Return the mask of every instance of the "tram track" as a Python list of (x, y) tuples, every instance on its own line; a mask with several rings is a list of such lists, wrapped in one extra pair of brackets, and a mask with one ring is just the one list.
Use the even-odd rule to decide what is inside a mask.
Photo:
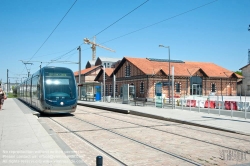
[[(250, 150), (244, 151), (227, 146), (225, 146), (218, 144), (207, 141), (202, 140), (180, 134), (159, 129), (153, 127), (158, 127), (156, 126), (149, 126), (141, 125), (138, 123), (131, 122), (123, 120), (116, 118), (111, 117), (103, 115), (104, 114), (100, 115), (99, 113), (92, 113), (89, 111), (81, 110), (79, 111), (84, 111), (89, 113), (94, 114), (98, 116), (103, 116), (101, 117), (109, 118), (115, 120), (121, 121), (127, 123), (137, 125), (141, 127), (149, 128), (155, 130), (171, 134), (182, 137), (190, 139), (201, 142), (206, 143), (208, 144), (217, 146), (223, 148), (229, 149), (235, 151), (237, 151), (250, 154)], [(223, 135), (219, 135), (225, 137), (242, 141), (250, 142), (249, 140), (241, 139), (234, 137), (227, 136)], [(149, 119), (142, 118), (136, 117), (137, 120), (139, 119), (146, 120), (146, 121)], [(191, 128), (185, 127), (183, 128), (187, 129), (191, 130), (190, 129)], [(181, 126), (176, 125), (176, 127), (180, 127), (182, 128)], [(167, 124), (162, 123), (163, 126)], [(208, 133), (211, 134), (217, 135), (213, 133)], [(132, 116), (131, 116), (132, 118), (136, 118)], [(201, 132), (203, 132), (202, 130)]]
[[(152, 149), (143, 155), (147, 156), (148, 153), (159, 153), (176, 158), (176, 162), (180, 160), (191, 165), (228, 165), (231, 161), (226, 161), (219, 156), (221, 156), (221, 152), (232, 151), (244, 153), (249, 157), (250, 151), (247, 151), (238, 141), (249, 143), (249, 141), (244, 139), (237, 139), (231, 132), (229, 136), (223, 134), (219, 135), (225, 140), (229, 138), (232, 140), (228, 144), (219, 139), (217, 143), (212, 140), (216, 133), (209, 133), (205, 131), (200, 131), (194, 128), (184, 127), (175, 122), (165, 123), (161, 120), (152, 119), (140, 116), (119, 114), (98, 109), (91, 110), (88, 106), (88, 110), (83, 110), (78, 107), (78, 110), (72, 116), (54, 117), (52, 116), (47, 119), (52, 121), (60, 127), (66, 129), (63, 131), (58, 128), (55, 132), (59, 134), (68, 134), (77, 137), (83, 141), (86, 142), (103, 153), (119, 163), (119, 165), (130, 165), (142, 161), (141, 158), (137, 160), (133, 156), (126, 156), (128, 152), (135, 155), (139, 152), (133, 148), (131, 150), (131, 146), (143, 146)], [(193, 131), (199, 131), (199, 132), (209, 134), (204, 136), (198, 136), (200, 139), (190, 134)], [(125, 144), (129, 145), (127, 151), (120, 148), (121, 144)], [(164, 160), (161, 154), (158, 159)], [(177, 129), (175, 132), (175, 127), (180, 127), (181, 130)], [(121, 158), (122, 153), (126, 155)], [(244, 161), (238, 161), (236, 162), (244, 163)], [(188, 132), (181, 132), (183, 129)], [(211, 142), (208, 137), (211, 135)], [(246, 144), (246, 148), (248, 148), (249, 144)], [(100, 140), (96, 139), (100, 136)], [(165, 144), (161, 144), (163, 140)], [(177, 149), (183, 149), (181, 151)]]
[[(163, 150), (153, 146), (137, 140), (124, 135), (106, 128), (99, 126), (84, 120), (80, 118), (74, 117), (70, 117), (76, 119), (94, 126), (111, 133), (130, 140), (134, 142), (150, 148), (157, 151), (171, 156), (177, 158), (181, 160), (189, 163), (193, 165), (199, 166), (203, 164), (196, 162), (192, 160), (179, 155), (174, 153)], [(122, 165), (126, 165), (125, 163), (113, 156), (104, 150), (97, 146), (93, 143), (85, 138), (76, 132), (80, 132), (78, 131), (74, 131), (67, 127), (61, 123), (50, 117), (50, 121), (51, 120), (57, 124), (64, 128), (70, 132), (91, 145), (95, 148), (99, 150), (111, 158), (116, 161), (120, 164)]]
[[(237, 139), (235, 140), (250, 142), (250, 137), (250, 136), (246, 135), (243, 136), (248, 137), (249, 137), (248, 141), (247, 139), (246, 139), (235, 137), (223, 134), (217, 132), (213, 132), (209, 131), (200, 130), (199, 127), (194, 128), (188, 127), (177, 125), (176, 126), (176, 127), (186, 129), (202, 132), (207, 134), (207, 133), (218, 136), (222, 136), (228, 138)], [(145, 120), (145, 117), (137, 116), (132, 116), (129, 118), (134, 118), (136, 120), (138, 119)], [(95, 115), (100, 115), (100, 113), (95, 113), (88, 111), (79, 109), (79, 106), (78, 109), (80, 111), (84, 111), (88, 113), (97, 114)], [(160, 124), (167, 126), (165, 125), (170, 125), (172, 124), (167, 124), (162, 122), (158, 122), (156, 123), (162, 123)], [(147, 118), (147, 121), (154, 122), (155, 122), (155, 118), (154, 120), (152, 120), (149, 118)], [(113, 119), (120, 120), (120, 119), (113, 118), (111, 117), (105, 116), (105, 117)], [(230, 133), (228, 134), (232, 134), (236, 135), (236, 133)], [(173, 123), (178, 123), (176, 122), (170, 122)], [(136, 123), (134, 124), (138, 124), (138, 125), (140, 124)], [(158, 120), (161, 121), (163, 120)], [(128, 121), (123, 121), (126, 122)], [(130, 123), (132, 122), (127, 122)], [(208, 129), (211, 130), (213, 129)], [(104, 116), (103, 114), (102, 116)], [(241, 133), (240, 135), (242, 135)]]
[(115, 160), (118, 164), (122, 165), (127, 166), (127, 165), (118, 159), (107, 152), (94, 144), (88, 140), (86, 139), (75, 131), (70, 130), (70, 129), (61, 123), (57, 121), (50, 117), (49, 119), (51, 120), (60, 126), (69, 131), (69, 133), (71, 133), (78, 137), (82, 140), (86, 142), (96, 149), (100, 151), (104, 154), (110, 157), (111, 159)]

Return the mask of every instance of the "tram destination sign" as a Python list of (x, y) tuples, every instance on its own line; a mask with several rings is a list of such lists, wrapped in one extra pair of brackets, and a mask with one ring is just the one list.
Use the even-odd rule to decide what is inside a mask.
[(67, 75), (67, 73), (49, 73), (49, 76), (57, 76), (66, 77)]

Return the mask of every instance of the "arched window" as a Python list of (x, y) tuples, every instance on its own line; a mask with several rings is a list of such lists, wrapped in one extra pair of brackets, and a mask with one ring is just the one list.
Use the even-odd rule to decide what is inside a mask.
[(180, 92), (181, 90), (181, 84), (180, 83), (176, 83), (176, 92)]
[(216, 85), (217, 84), (213, 83), (211, 85), (211, 92), (216, 92)]
[(144, 82), (141, 82), (140, 85), (140, 93), (144, 93)]

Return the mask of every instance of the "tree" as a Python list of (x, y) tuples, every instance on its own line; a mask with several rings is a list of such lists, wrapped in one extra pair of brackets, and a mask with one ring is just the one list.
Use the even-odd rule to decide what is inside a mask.
[(17, 96), (17, 87), (16, 86), (12, 86), (13, 94), (15, 96)]
[(234, 73), (241, 75), (242, 77), (242, 71), (237, 71)]

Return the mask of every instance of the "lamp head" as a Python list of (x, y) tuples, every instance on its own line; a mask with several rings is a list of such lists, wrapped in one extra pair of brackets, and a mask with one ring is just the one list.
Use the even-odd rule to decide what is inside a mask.
[(169, 46), (159, 45), (159, 47), (171, 48)]

